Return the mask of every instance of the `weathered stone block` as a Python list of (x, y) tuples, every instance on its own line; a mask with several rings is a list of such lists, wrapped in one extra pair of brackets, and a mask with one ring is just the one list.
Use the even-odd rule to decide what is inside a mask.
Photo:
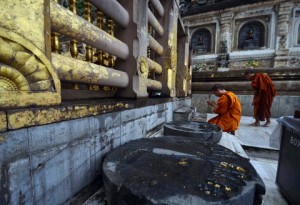
[(89, 119), (91, 132), (92, 135), (100, 132), (103, 130), (108, 130), (114, 127), (116, 127), (120, 126), (121, 121), (120, 123), (121, 116), (120, 118), (120, 113), (110, 113), (108, 114), (102, 115), (94, 117), (92, 117)]
[(69, 121), (65, 122), (61, 122), (43, 126), (33, 127), (28, 129), (29, 137), (29, 144), (30, 150), (31, 152), (36, 151), (43, 151), (43, 150), (52, 148), (59, 145), (66, 144), (70, 141), (71, 137), (71, 131), (70, 124), (74, 121)]
[(90, 120), (87, 118), (80, 118), (82, 119), (72, 120), (70, 124), (70, 129), (71, 135), (70, 135), (72, 140), (75, 140), (83, 138), (88, 138), (90, 135)]
[(181, 108), (180, 108), (174, 111), (173, 116), (173, 121), (191, 121), (194, 116), (195, 116), (196, 110), (195, 108), (191, 107), (183, 107)]
[(174, 106), (172, 102), (168, 102), (170, 103), (166, 103), (167, 110), (166, 111), (166, 116), (167, 122), (172, 121), (173, 117), (173, 110), (174, 110), (173, 106)]
[(71, 172), (71, 185), (72, 195), (76, 194), (78, 192), (84, 187), (91, 183), (93, 179), (91, 178), (92, 174), (91, 174), (90, 153), (90, 149), (91, 145), (90, 140), (86, 140), (72, 145), (70, 148), (71, 153), (70, 160), (71, 166), (70, 164)]
[[(151, 108), (153, 106), (148, 106), (146, 107), (135, 109), (123, 111), (121, 113), (121, 122), (123, 123), (134, 120), (141, 118), (147, 115), (147, 113)], [(155, 109), (154, 107), (153, 109)]]
[(121, 126), (121, 144), (123, 144), (127, 142), (132, 140), (141, 138), (145, 136), (146, 134), (146, 118), (140, 118), (140, 119), (126, 123)]
[(48, 150), (32, 156), (31, 164), (32, 176), (32, 181), (34, 193), (34, 204), (60, 204), (64, 203), (67, 199), (71, 197), (73, 193), (71, 191), (72, 184), (71, 181), (72, 167), (73, 163), (70, 149), (67, 145), (63, 145), (55, 148), (51, 150)]
[(4, 133), (0, 133), (0, 164), (6, 162), (10, 161), (11, 159), (17, 157), (15, 156), (25, 155), (27, 154), (29, 150), (28, 143), (29, 139), (28, 138), (27, 129), (21, 129), (23, 130), (18, 130)]
[(6, 166), (2, 166), (1, 171), (2, 172), (6, 172), (7, 174), (1, 178), (1, 184), (2, 188), (0, 200), (1, 204), (5, 204), (18, 205), (20, 204), (29, 205), (33, 204), (32, 198), (32, 191), (30, 173), (30, 165), (29, 158), (23, 158), (7, 164)]

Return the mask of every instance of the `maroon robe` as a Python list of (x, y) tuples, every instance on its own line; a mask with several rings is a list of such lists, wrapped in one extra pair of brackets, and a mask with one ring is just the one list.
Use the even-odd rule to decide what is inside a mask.
[(267, 74), (263, 73), (257, 73), (253, 76), (251, 85), (255, 91), (254, 100), (253, 98), (254, 112), (254, 118), (263, 121), (270, 118), (271, 116), (271, 112), (270, 110), (272, 105), (273, 99), (277, 94), (273, 83), (271, 79)]

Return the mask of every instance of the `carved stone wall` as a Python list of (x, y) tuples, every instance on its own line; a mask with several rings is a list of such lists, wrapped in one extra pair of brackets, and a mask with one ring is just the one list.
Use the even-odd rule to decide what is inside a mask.
[(289, 26), (289, 30), (292, 31), (288, 33), (289, 45), (289, 55), (288, 66), (291, 67), (300, 67), (300, 6), (297, 6), (293, 8), (293, 10), (291, 22)]
[[(285, 1), (277, 0), (279, 1), (267, 1), (238, 6), (226, 9), (199, 13), (192, 15), (187, 15), (183, 17), (184, 24), (188, 27), (192, 34), (198, 29), (208, 29), (211, 24), (215, 25), (215, 32), (213, 41), (216, 49), (209, 53), (194, 53), (192, 57), (194, 64), (207, 64), (205, 55), (217, 55), (215, 62), (218, 68), (226, 66), (231, 70), (245, 69), (246, 65), (249, 60), (254, 60), (259, 61), (261, 68), (269, 68), (273, 67), (280, 68), (291, 67), (296, 68), (300, 67), (300, 58), (298, 57), (300, 52), (300, 2), (295, 0)], [(218, 59), (221, 59), (228, 52), (229, 58), (227, 64), (217, 63)], [(226, 53), (220, 46), (224, 47), (224, 42), (227, 46)], [(192, 47), (193, 47), (193, 35), (190, 35)], [(209, 64), (213, 63), (210, 59)], [(200, 66), (194, 65), (195, 68)]]
[[(0, 176), (1, 181), (0, 190), (0, 204), (63, 204), (73, 196), (92, 182), (101, 176), (101, 162), (106, 153), (119, 146), (129, 141), (136, 139), (145, 137), (155, 129), (160, 127), (166, 122), (172, 121), (173, 117), (173, 111), (179, 108), (191, 105), (191, 99), (186, 98), (163, 103), (99, 115), (86, 116), (82, 118), (82, 114), (78, 106), (74, 106), (74, 111), (81, 117), (80, 119), (66, 120), (44, 125), (38, 125), (27, 127), (21, 129), (8, 131), (1, 134), (0, 141), (0, 165), (1, 169)], [(71, 111), (71, 106), (63, 108), (57, 108), (55, 112), (51, 112), (51, 110), (28, 110), (27, 113), (32, 113), (32, 117), (28, 116), (27, 121), (43, 120), (33, 114), (38, 112), (49, 113), (51, 118), (55, 113)], [(26, 111), (18, 110), (15, 114)], [(1, 121), (1, 111), (0, 113), (0, 123)]]
[(211, 32), (206, 28), (202, 29), (200, 29), (196, 31), (193, 35), (191, 39), (191, 43), (194, 55), (195, 54), (203, 54), (210, 53), (212, 50), (212, 48), (211, 48), (213, 44), (212, 39), (213, 41), (212, 36), (213, 36)]

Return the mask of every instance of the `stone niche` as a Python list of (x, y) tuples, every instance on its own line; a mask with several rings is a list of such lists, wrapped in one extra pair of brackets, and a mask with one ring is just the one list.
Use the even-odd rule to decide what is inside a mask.
[(274, 36), (276, 26), (275, 21), (275, 14), (273, 8), (269, 7), (262, 8), (256, 8), (250, 9), (245, 12), (237, 12), (234, 19), (232, 38), (233, 45), (232, 46), (232, 51), (229, 58), (230, 62), (229, 66), (231, 70), (236, 70), (243, 69), (250, 66), (246, 64), (250, 60), (254, 60), (259, 62), (259, 67), (265, 68), (269, 68), (274, 66), (275, 51), (275, 34)]
[(196, 28), (193, 33), (192, 35), (191, 42), (192, 47), (193, 55), (199, 55), (210, 54), (215, 52), (214, 46), (215, 26), (213, 25), (209, 26)]
[(265, 45), (265, 30), (263, 24), (257, 21), (253, 21), (248, 23), (247, 23), (240, 29), (237, 41), (238, 41), (238, 49), (245, 50), (251, 50), (263, 48)]
[(234, 35), (233, 43), (234, 41), (233, 50), (237, 51), (238, 50), (259, 50), (266, 49), (272, 47), (273, 47), (274, 42), (271, 47), (270, 36), (270, 31), (269, 27), (268, 22), (270, 18), (267, 16), (264, 17), (248, 19), (250, 18), (241, 19), (237, 19), (235, 22)]
[(192, 28), (191, 33), (191, 43), (190, 43), (192, 51), (192, 65), (193, 70), (204, 71), (211, 71), (216, 70), (217, 65), (216, 64), (217, 55), (215, 54), (216, 50), (216, 46), (215, 42), (216, 36), (216, 23), (212, 22), (210, 22), (210, 24), (203, 25), (199, 25)]

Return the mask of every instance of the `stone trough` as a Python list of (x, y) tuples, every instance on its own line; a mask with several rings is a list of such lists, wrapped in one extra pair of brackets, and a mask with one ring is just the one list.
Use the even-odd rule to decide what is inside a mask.
[(115, 149), (106, 156), (103, 165), (104, 183), (107, 195), (108, 205), (149, 205), (153, 204), (168, 205), (220, 205), (218, 204), (246, 205), (261, 204), (261, 195), (265, 194), (265, 188), (264, 183), (248, 160), (240, 156), (228, 149), (219, 145), (208, 145), (197, 138), (174, 136), (165, 136), (156, 138), (145, 138), (132, 141)]
[(173, 122), (165, 123), (164, 128), (164, 135), (172, 135), (179, 136), (196, 137), (200, 140), (211, 144), (215, 144), (219, 142), (222, 136), (222, 129), (216, 125), (205, 122), (190, 122), (183, 121), (179, 122)]

